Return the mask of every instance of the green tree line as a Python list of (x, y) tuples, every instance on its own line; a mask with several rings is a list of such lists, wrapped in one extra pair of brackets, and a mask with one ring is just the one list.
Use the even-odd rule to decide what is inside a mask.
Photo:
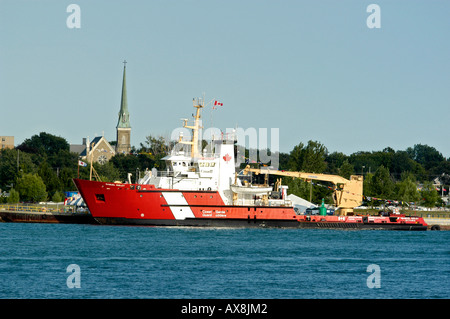
[[(380, 151), (367, 152), (363, 151), (347, 155), (340, 152), (330, 153), (324, 145), (317, 141), (308, 141), (305, 145), (302, 141), (288, 153), (278, 153), (279, 169), (339, 175), (348, 178), (353, 174), (364, 175), (364, 195), (369, 204), (377, 204), (374, 198), (394, 200), (402, 202), (414, 202), (430, 207), (443, 204), (432, 180), (438, 177), (443, 184), (447, 195), (450, 182), (450, 159), (445, 158), (439, 151), (428, 145), (417, 144), (404, 150), (396, 151), (388, 147)], [(0, 201), (16, 201), (33, 202), (50, 200), (59, 201), (64, 200), (64, 192), (76, 190), (72, 178), (89, 178), (89, 167), (78, 167), (78, 154), (70, 152), (70, 146), (65, 138), (42, 132), (27, 139), (14, 149), (4, 149), (0, 151), (0, 189), (11, 194), (8, 198), (0, 198)], [(126, 181), (128, 173), (133, 173), (133, 183), (137, 175), (148, 169), (155, 168), (165, 170), (165, 162), (161, 160), (173, 146), (173, 142), (161, 137), (148, 136), (138, 148), (132, 147), (131, 155), (117, 154), (110, 161), (103, 165), (96, 163), (92, 164), (103, 181)], [(283, 178), (283, 183), (289, 186), (289, 192), (314, 202), (320, 202), (323, 197), (331, 204), (332, 185), (318, 182), (313, 185), (299, 179)]]
[[(78, 167), (79, 154), (70, 152), (70, 146), (66, 139), (43, 132), (28, 139), (14, 149), (0, 149), (0, 193), (10, 193), (9, 197), (0, 197), (0, 202), (37, 202), (50, 200), (57, 202), (64, 200), (64, 192), (77, 190), (72, 180), (78, 177), (84, 179), (88, 179), (90, 175), (90, 167)], [(125, 181), (129, 172), (135, 174), (154, 167), (164, 169), (165, 165), (161, 158), (165, 156), (170, 145), (163, 137), (156, 137), (148, 136), (139, 149), (132, 147), (132, 155), (117, 154), (110, 161), (103, 165), (93, 162), (93, 166), (103, 181)]]
[[(396, 151), (388, 147), (380, 151), (365, 152), (361, 151), (348, 155), (338, 152), (329, 153), (324, 145), (316, 141), (308, 141), (307, 145), (300, 143), (288, 154), (280, 154), (280, 169), (339, 175), (347, 179), (352, 175), (363, 175), (364, 179), (363, 195), (368, 205), (376, 205), (387, 200), (396, 201), (404, 206), (413, 203), (429, 207), (440, 206), (444, 205), (438, 193), (448, 194), (448, 187), (450, 183), (450, 160), (446, 158), (435, 148), (427, 145), (417, 144), (404, 150)], [(317, 203), (324, 197), (328, 203), (332, 203), (332, 186), (325, 183), (315, 183), (320, 186), (312, 186), (304, 181), (285, 178), (284, 182), (288, 185), (293, 193)], [(438, 192), (433, 182), (438, 177), (442, 185)]]

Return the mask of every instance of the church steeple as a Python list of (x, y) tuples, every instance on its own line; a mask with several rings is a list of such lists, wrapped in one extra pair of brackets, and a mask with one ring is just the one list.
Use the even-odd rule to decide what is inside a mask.
[(119, 118), (117, 126), (117, 128), (131, 128), (130, 122), (130, 118), (128, 108), (127, 100), (126, 79), (126, 61), (124, 61), (123, 79), (122, 90), (121, 105), (119, 113)]
[(121, 104), (119, 113), (119, 117), (116, 129), (117, 129), (117, 136), (116, 153), (122, 153), (127, 154), (131, 151), (131, 147), (130, 138), (131, 132), (130, 117), (128, 109), (127, 97), (126, 82), (126, 61), (124, 61), (123, 78), (122, 89)]

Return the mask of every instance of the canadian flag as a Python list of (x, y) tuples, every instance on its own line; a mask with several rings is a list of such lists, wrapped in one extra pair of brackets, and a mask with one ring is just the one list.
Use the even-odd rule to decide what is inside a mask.
[(214, 103), (215, 106), (223, 106), (223, 103), (220, 103), (220, 102), (216, 100)]
[(86, 167), (87, 165), (88, 164), (80, 160), (78, 162), (79, 167), (80, 166)]

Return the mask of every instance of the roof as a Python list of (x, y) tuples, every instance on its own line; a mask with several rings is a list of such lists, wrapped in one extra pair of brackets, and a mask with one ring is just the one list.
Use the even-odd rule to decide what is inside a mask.
[[(111, 152), (115, 153), (115, 151), (114, 150), (103, 136), (99, 136), (101, 137), (96, 137), (91, 141), (90, 142), (90, 151), (94, 150), (101, 141), (104, 140), (111, 149)], [(83, 157), (87, 156), (86, 147), (80, 154), (81, 157)]]
[(291, 200), (294, 205), (298, 205), (303, 206), (307, 208), (313, 207), (317, 207), (318, 206), (308, 201), (293, 194), (291, 194), (287, 196), (289, 200)]
[(70, 152), (71, 152), (75, 153), (80, 154), (84, 151), (85, 151), (86, 147), (86, 145), (80, 144), (70, 144)]

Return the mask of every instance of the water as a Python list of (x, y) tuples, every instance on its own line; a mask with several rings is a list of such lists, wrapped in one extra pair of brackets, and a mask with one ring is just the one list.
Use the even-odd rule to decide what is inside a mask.
[[(136, 227), (51, 224), (0, 223), (0, 298), (86, 298), (90, 299), (121, 298), (201, 299), (218, 298), (273, 299), (410, 298), (433, 299), (450, 298), (450, 264), (450, 231), (419, 232), (334, 230), (324, 229), (223, 229)], [(69, 288), (66, 281), (70, 275), (66, 270), (71, 263), (80, 267), (80, 288)], [(368, 288), (368, 277), (376, 275), (380, 288)], [(368, 265), (379, 265), (379, 273), (367, 272)]]

